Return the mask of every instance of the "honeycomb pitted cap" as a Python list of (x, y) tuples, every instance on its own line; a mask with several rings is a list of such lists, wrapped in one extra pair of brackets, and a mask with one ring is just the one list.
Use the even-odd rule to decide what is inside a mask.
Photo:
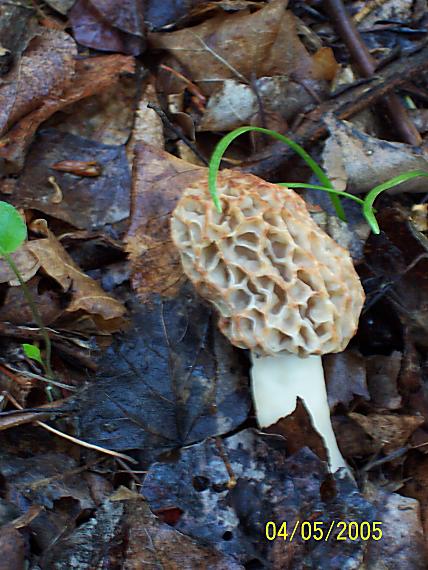
[(172, 238), (180, 254), (184, 272), (193, 283), (199, 293), (214, 304), (220, 314), (219, 327), (234, 345), (265, 356), (288, 352), (302, 356), (341, 352), (355, 333), (364, 300), (364, 292), (348, 252), (331, 239), (311, 218), (304, 201), (292, 190), (266, 182), (252, 175), (224, 169), (218, 176), (217, 184), (223, 213), (218, 213), (209, 194), (207, 177), (202, 178), (185, 189), (173, 213), (171, 221)]

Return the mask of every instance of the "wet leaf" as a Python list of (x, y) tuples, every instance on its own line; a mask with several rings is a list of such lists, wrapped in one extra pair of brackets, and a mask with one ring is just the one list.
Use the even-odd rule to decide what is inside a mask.
[(204, 0), (164, 0), (160, 2), (156, 0), (145, 0), (145, 6), (144, 19), (150, 30), (155, 30), (176, 23), (181, 19), (188, 15), (191, 10), (200, 5), (207, 2)]
[(367, 388), (365, 360), (361, 355), (356, 352), (349, 350), (342, 352), (343, 353), (326, 355), (323, 358), (323, 365), (325, 373), (330, 410), (333, 410), (338, 404), (342, 404), (347, 408), (356, 395), (365, 400), (371, 399)]
[(41, 106), (47, 98), (59, 97), (71, 83), (75, 69), (75, 58), (77, 54), (75, 43), (69, 35), (60, 31), (43, 29), (31, 40), (19, 63), (4, 79), (0, 87), (0, 134), (4, 134), (17, 120)]
[[(67, 222), (76, 227), (90, 230), (121, 221), (129, 216), (131, 177), (124, 146), (105, 145), (86, 139), (51, 129), (39, 133), (28, 155), (23, 172), (16, 182), (12, 198), (14, 202), (22, 207), (36, 209), (44, 213)], [(99, 177), (84, 177), (76, 173), (58, 171), (54, 164), (63, 161), (96, 162), (100, 171)], [(54, 184), (49, 180), (53, 177)]]
[(77, 0), (69, 12), (70, 21), (76, 41), (85, 46), (100, 50), (120, 52), (132, 55), (139, 55), (144, 49), (142, 3), (135, 0), (125, 0), (119, 3), (112, 0)]
[(291, 457), (286, 457), (283, 441), (276, 437), (259, 434), (252, 430), (244, 430), (219, 442), (209, 440), (182, 450), (180, 456), (175, 462), (153, 464), (145, 480), (142, 491), (154, 512), (173, 507), (178, 508), (182, 514), (175, 526), (177, 530), (205, 541), (223, 552), (234, 556), (244, 563), (251, 561), (267, 568), (323, 568), (323, 562), (327, 561), (330, 569), (342, 568), (345, 563), (357, 568), (357, 562), (361, 562), (365, 546), (359, 543), (328, 541), (313, 542), (309, 549), (299, 537), (294, 541), (283, 540), (271, 542), (265, 539), (265, 525), (269, 520), (280, 524), (287, 520), (287, 530), (291, 533), (296, 521), (371, 520), (376, 515), (371, 505), (356, 490), (354, 484), (346, 480), (336, 480), (336, 496), (330, 500), (322, 498), (320, 489), (325, 477), (325, 464), (306, 448)]
[(58, 111), (63, 109), (75, 102), (103, 91), (118, 82), (122, 73), (134, 73), (134, 59), (129, 57), (116, 54), (115, 55), (90, 58), (76, 61), (76, 71), (72, 83), (66, 91), (59, 96), (54, 96), (50, 98), (43, 97), (40, 107), (34, 110), (22, 118), (0, 141), (0, 157), (6, 161), (6, 170), (15, 172), (22, 168), (25, 152), (30, 144), (39, 125)]
[(71, 564), (86, 568), (88, 560), (98, 567), (112, 567), (120, 561), (120, 566), (127, 570), (135, 570), (152, 566), (168, 570), (192, 570), (196, 568), (208, 570), (243, 570), (242, 566), (233, 559), (180, 533), (161, 521), (151, 513), (147, 505), (141, 497), (125, 488), (120, 488), (117, 492), (104, 502), (94, 518), (82, 525), (66, 538), (61, 538), (46, 554), (43, 561), (43, 567), (58, 570), (68, 570)]
[(131, 328), (107, 352), (100, 364), (97, 382), (90, 386), (81, 398), (79, 418), (82, 438), (113, 449), (140, 449), (145, 462), (152, 460), (163, 452), (215, 435), (221, 434), (235, 428), (246, 419), (249, 407), (248, 387), (237, 352), (215, 328), (211, 312), (188, 288), (173, 300), (165, 301), (153, 296), (151, 304), (133, 306)]

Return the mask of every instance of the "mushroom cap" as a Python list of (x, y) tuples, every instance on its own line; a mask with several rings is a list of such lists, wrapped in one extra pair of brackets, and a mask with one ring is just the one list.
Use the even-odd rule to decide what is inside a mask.
[(316, 225), (308, 212), (304, 200), (291, 190), (262, 180), (253, 175), (224, 169), (218, 176), (217, 184), (223, 213), (218, 213), (209, 194), (207, 177), (195, 182), (185, 189), (173, 213), (171, 222), (172, 238), (180, 254), (184, 271), (201, 295), (213, 303), (220, 314), (219, 327), (233, 345), (250, 350), (262, 356), (269, 356), (287, 352), (302, 356), (341, 352), (355, 333), (364, 300), (364, 292), (348, 251), (341, 247)]

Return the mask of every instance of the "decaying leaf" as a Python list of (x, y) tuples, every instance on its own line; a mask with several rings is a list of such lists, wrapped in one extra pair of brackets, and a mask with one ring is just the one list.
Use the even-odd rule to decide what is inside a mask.
[(80, 269), (74, 262), (54, 235), (47, 227), (45, 220), (40, 220), (39, 226), (48, 237), (28, 242), (29, 249), (38, 259), (45, 272), (58, 282), (65, 291), (70, 291), (72, 297), (66, 311), (71, 313), (80, 310), (93, 315), (97, 315), (106, 320), (113, 319), (123, 316), (125, 312), (124, 306), (112, 296), (103, 291), (99, 284), (84, 273)]
[(402, 363), (402, 355), (399, 351), (395, 351), (388, 356), (380, 355), (374, 355), (366, 358), (367, 373), (369, 389), (372, 401), (377, 407), (391, 410), (395, 410), (401, 407), (402, 403), (402, 398), (398, 391), (397, 383)]
[(120, 52), (132, 55), (138, 55), (144, 50), (142, 3), (135, 0), (125, 0), (119, 3), (114, 0), (77, 0), (74, 4), (69, 13), (70, 20), (76, 40), (81, 44), (99, 50)]
[(170, 216), (184, 188), (203, 173), (206, 169), (190, 164), (173, 156), (168, 153), (141, 143), (135, 148), (135, 159), (133, 173), (130, 226), (125, 241), (132, 268), (132, 285), (142, 300), (154, 293), (172, 295), (178, 291), (184, 279), (178, 254), (170, 236)]
[(413, 432), (424, 423), (424, 418), (419, 416), (384, 414), (376, 414), (374, 413), (366, 415), (352, 412), (348, 415), (361, 426), (367, 434), (371, 436), (386, 453), (388, 453), (401, 447), (405, 444)]
[(372, 540), (368, 541), (366, 554), (364, 560), (366, 570), (379, 570), (384, 567), (390, 570), (424, 570), (426, 566), (426, 554), (420, 517), (420, 507), (418, 501), (395, 493), (389, 493), (368, 484), (364, 495), (377, 506), (381, 515), (377, 520), (381, 520), (382, 538), (376, 541)]
[[(11, 254), (11, 256), (21, 275), (23, 281), (25, 282), (32, 278), (37, 272), (40, 266), (40, 264), (37, 259), (28, 247), (28, 242), (26, 242), (17, 250)], [(19, 286), (20, 284), (15, 274), (12, 270), (7, 262), (0, 256), (0, 283), (8, 283), (13, 286)]]
[(6, 76), (0, 85), (0, 135), (4, 134), (17, 120), (43, 105), (45, 99), (58, 97), (62, 95), (73, 79), (75, 69), (76, 45), (72, 38), (64, 32), (43, 29), (30, 42), (18, 65)]
[(121, 488), (104, 502), (97, 512), (96, 516), (82, 525), (67, 537), (61, 538), (45, 555), (42, 566), (62, 570), (67, 570), (72, 565), (82, 568), (97, 567), (108, 567), (120, 565), (124, 570), (137, 570), (151, 567), (166, 570), (192, 570), (196, 568), (203, 570), (243, 570), (242, 566), (233, 558), (222, 554), (216, 550), (184, 535), (162, 522), (152, 514), (142, 497), (125, 488)]
[[(347, 566), (358, 569), (366, 546), (360, 541), (313, 541), (308, 549), (298, 532), (290, 543), (290, 536), (297, 521), (312, 520), (330, 524), (331, 520), (375, 520), (375, 510), (357, 491), (353, 483), (347, 480), (336, 481), (336, 494), (334, 498), (322, 500), (320, 487), (325, 477), (325, 464), (306, 448), (289, 457), (285, 456), (284, 442), (277, 437), (259, 434), (253, 430), (243, 430), (219, 443), (209, 440), (182, 450), (179, 458), (173, 462), (159, 462), (152, 466), (143, 484), (142, 492), (155, 513), (174, 506), (181, 514), (175, 526), (177, 530), (216, 546), (220, 551), (234, 556), (244, 564), (250, 561), (269, 568), (323, 568), (323, 561), (328, 561), (328, 568), (338, 570)], [(280, 526), (283, 521), (287, 522), (288, 540), (269, 541), (264, 539), (268, 520)]]
[[(52, 129), (39, 132), (29, 152), (23, 172), (16, 181), (11, 201), (22, 207), (36, 209), (44, 213), (65, 221), (76, 227), (91, 230), (123, 220), (129, 216), (131, 177), (124, 146), (114, 146), (106, 145)], [(85, 163), (92, 161), (98, 165), (100, 172), (96, 177), (83, 177), (76, 173), (58, 171), (55, 164), (64, 161), (81, 161)], [(53, 177), (55, 185), (49, 180)], [(57, 198), (58, 189), (61, 194)]]
[[(422, 147), (413, 147), (407, 144), (383, 140), (370, 136), (354, 127), (351, 123), (330, 116), (325, 119), (331, 134), (326, 142), (323, 156), (324, 160), (324, 168), (340, 191), (346, 187), (355, 193), (367, 192), (379, 184), (404, 172), (414, 170), (428, 170), (428, 155)], [(390, 193), (407, 192), (426, 192), (427, 187), (426, 178), (417, 178), (399, 185), (389, 191)]]
[(6, 161), (6, 171), (15, 172), (22, 167), (26, 150), (32, 141), (36, 131), (41, 123), (45, 121), (55, 113), (76, 102), (102, 91), (118, 82), (121, 74), (134, 72), (134, 58), (115, 54), (113, 55), (95, 57), (76, 61), (73, 81), (62, 95), (49, 98), (43, 97), (40, 106), (20, 119), (0, 140), (0, 157)]
[(139, 449), (146, 463), (164, 452), (215, 435), (224, 433), (235, 428), (246, 419), (249, 408), (249, 398), (246, 378), (236, 350), (213, 326), (213, 315), (189, 287), (172, 300), (164, 301), (156, 296), (146, 305), (137, 304), (131, 311), (132, 321), (130, 330), (109, 348), (100, 363), (97, 382), (88, 387), (80, 400), (79, 420), (82, 437), (91, 442), (114, 449)]
[(333, 410), (338, 404), (342, 404), (347, 408), (356, 395), (368, 401), (370, 397), (367, 387), (365, 360), (360, 354), (351, 350), (347, 350), (341, 353), (326, 355), (323, 359), (323, 365), (325, 372), (330, 410)]
[(384, 297), (398, 315), (402, 323), (407, 327), (412, 339), (422, 346), (427, 346), (428, 316), (428, 240), (425, 235), (417, 231), (410, 221), (405, 211), (400, 208), (382, 207), (377, 215), (382, 231), (381, 236), (370, 235), (365, 247), (365, 262), (371, 274), (371, 280), (367, 280), (368, 290), (368, 303), (375, 304)]

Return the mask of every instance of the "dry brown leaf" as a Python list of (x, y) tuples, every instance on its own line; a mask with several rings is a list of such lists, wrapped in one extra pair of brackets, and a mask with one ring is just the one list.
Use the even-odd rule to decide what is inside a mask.
[(201, 176), (207, 170), (177, 158), (162, 150), (141, 143), (136, 147), (133, 174), (130, 226), (125, 241), (132, 268), (132, 285), (142, 299), (147, 299), (152, 292), (171, 295), (178, 291), (184, 279), (179, 258), (170, 236), (170, 216), (184, 188), (190, 183)]
[(288, 0), (274, 0), (260, 10), (253, 13), (243, 12), (217, 16), (195, 26), (167, 34), (163, 33), (152, 34), (149, 39), (153, 47), (168, 50), (188, 72), (191, 79), (200, 86), (205, 94), (211, 94), (219, 88), (224, 80), (234, 78), (247, 83), (254, 77), (292, 74), (298, 79), (306, 80), (313, 77), (315, 67), (311, 56), (301, 42), (296, 31), (295, 18), (292, 13), (285, 10)]
[(371, 436), (383, 449), (387, 454), (403, 446), (414, 431), (425, 422), (422, 416), (383, 414), (374, 414), (364, 415), (352, 412), (348, 415), (361, 426), (367, 434)]
[(0, 142), (0, 155), (8, 164), (8, 171), (15, 171), (22, 167), (25, 152), (32, 141), (35, 133), (40, 124), (45, 121), (56, 112), (82, 99), (103, 91), (118, 81), (122, 73), (134, 73), (134, 58), (115, 54), (114, 55), (95, 57), (76, 61), (76, 74), (71, 85), (61, 96), (44, 99), (40, 107), (26, 115), (8, 131)]
[(159, 105), (159, 103), (154, 85), (149, 81), (139, 101), (135, 115), (135, 120), (132, 135), (127, 145), (127, 150), (128, 156), (133, 156), (135, 145), (140, 142), (148, 144), (155, 148), (164, 149), (164, 141), (163, 124), (158, 114), (152, 109), (147, 106), (150, 103)]
[[(330, 131), (330, 136), (326, 141), (323, 153), (325, 171), (338, 189), (343, 190), (346, 186), (352, 191), (359, 193), (369, 191), (375, 186), (406, 171), (419, 170), (428, 170), (428, 153), (421, 147), (415, 147), (404, 143), (392, 142), (373, 137), (357, 129), (350, 123), (346, 121), (340, 121), (331, 115), (324, 119)], [(425, 178), (418, 178), (401, 184), (388, 192), (394, 193), (403, 192), (426, 192), (427, 184)]]
[(41, 29), (38, 35), (31, 40), (19, 63), (4, 79), (0, 85), (0, 134), (2, 134), (20, 118), (41, 106), (46, 98), (59, 97), (70, 84), (74, 74), (77, 51), (75, 42), (67, 33), (55, 30)]
[(72, 299), (66, 310), (68, 312), (73, 312), (81, 310), (87, 313), (98, 315), (105, 319), (113, 319), (123, 316), (125, 312), (124, 306), (110, 295), (103, 291), (99, 284), (84, 273), (74, 262), (54, 235), (46, 226), (46, 222), (38, 219), (38, 225), (48, 237), (27, 243), (29, 248), (38, 259), (45, 272), (59, 283), (65, 291), (71, 291)]
[[(26, 242), (17, 250), (11, 254), (11, 257), (18, 269), (24, 282), (30, 280), (37, 272), (40, 266), (40, 264), (37, 259), (28, 247), (28, 242)], [(5, 260), (0, 257), (0, 283), (8, 283), (12, 286), (19, 286), (20, 284), (15, 274)]]

